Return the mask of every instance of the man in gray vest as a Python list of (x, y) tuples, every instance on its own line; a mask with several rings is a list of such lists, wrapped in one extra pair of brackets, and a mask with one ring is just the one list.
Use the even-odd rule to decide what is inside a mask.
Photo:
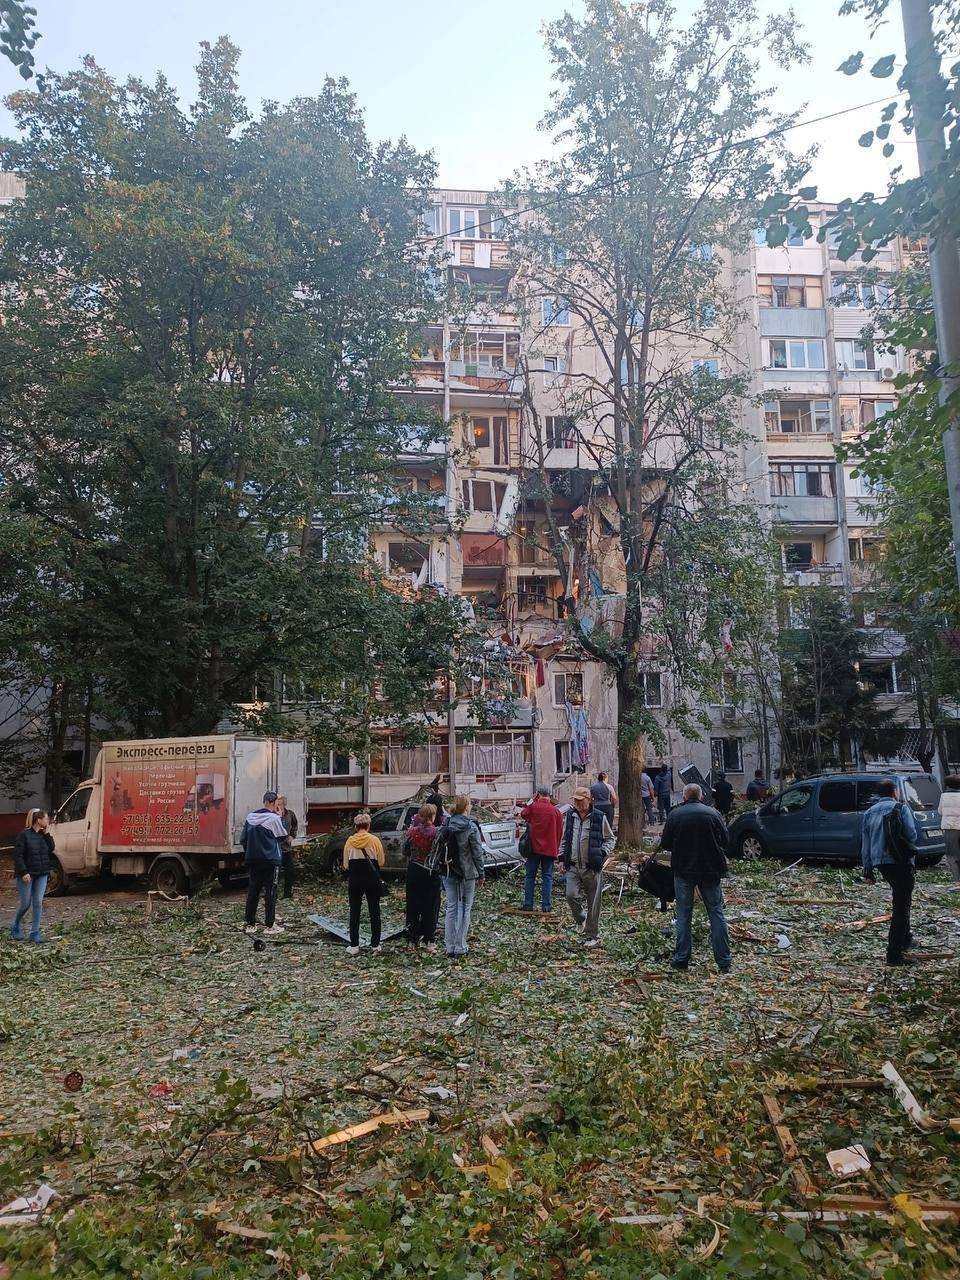
[(602, 868), (615, 845), (615, 835), (604, 814), (594, 808), (590, 790), (578, 787), (573, 796), (573, 806), (566, 816), (560, 852), (560, 861), (566, 872), (566, 898), (575, 922), (584, 930), (584, 947), (593, 948), (599, 946), (599, 922), (603, 881)]
[(615, 806), (618, 798), (615, 790), (609, 781), (607, 771), (600, 771), (597, 776), (597, 780), (589, 788), (594, 809), (602, 813), (607, 819), (609, 825), (613, 828)]

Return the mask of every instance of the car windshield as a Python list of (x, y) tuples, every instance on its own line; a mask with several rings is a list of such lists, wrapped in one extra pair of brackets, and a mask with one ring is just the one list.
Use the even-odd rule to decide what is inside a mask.
[(904, 792), (906, 800), (914, 810), (936, 809), (940, 803), (941, 789), (937, 782), (931, 778), (922, 776), (903, 779)]

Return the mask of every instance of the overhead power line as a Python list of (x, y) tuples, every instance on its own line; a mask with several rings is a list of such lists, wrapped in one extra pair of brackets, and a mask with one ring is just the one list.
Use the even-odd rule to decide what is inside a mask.
[[(673, 160), (666, 158), (657, 167), (622, 176), (613, 181), (618, 184), (635, 182), (659, 173), (680, 163), (686, 164), (735, 150), (785, 134), (797, 129), (829, 121), (906, 96), (906, 91), (901, 91), (843, 109), (772, 128), (764, 133), (755, 135), (689, 156), (679, 156)], [(583, 199), (612, 186), (610, 182), (602, 180), (580, 190), (559, 195), (544, 201), (498, 215), (500, 223), (518, 219), (528, 214)], [(471, 239), (460, 232), (445, 231), (417, 237), (417, 242), (437, 244), (448, 239)]]

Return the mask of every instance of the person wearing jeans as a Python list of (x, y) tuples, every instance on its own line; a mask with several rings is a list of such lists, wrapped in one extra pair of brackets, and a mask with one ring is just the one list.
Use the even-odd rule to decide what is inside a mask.
[(14, 844), (14, 866), (19, 903), (10, 932), (10, 937), (17, 941), (23, 940), (21, 925), (26, 913), (31, 912), (29, 942), (39, 944), (42, 940), (41, 931), (42, 904), (52, 864), (55, 843), (48, 831), (49, 817), (45, 810), (34, 809), (28, 815), (27, 826), (17, 834)]
[(265, 932), (271, 935), (283, 932), (283, 926), (277, 923), (275, 916), (278, 880), (282, 859), (282, 842), (287, 839), (287, 832), (279, 814), (278, 795), (273, 790), (264, 793), (262, 807), (248, 814), (241, 833), (240, 842), (244, 850), (249, 879), (245, 913), (244, 931), (252, 934), (256, 929), (256, 916), (261, 893), (264, 899)]
[(444, 938), (446, 954), (450, 958), (464, 957), (469, 949), (467, 940), (471, 921), (472, 908), (477, 886), (484, 878), (484, 861), (478, 826), (470, 816), (471, 803), (468, 797), (459, 796), (453, 801), (452, 815), (445, 824), (446, 846), (443, 880), (446, 903)]
[(604, 814), (594, 808), (590, 789), (578, 788), (573, 795), (573, 806), (566, 816), (560, 852), (560, 860), (566, 872), (566, 897), (574, 922), (584, 930), (584, 947), (593, 948), (599, 946), (599, 928), (603, 883), (603, 866), (615, 845), (615, 835)]
[(945, 841), (945, 859), (955, 882), (960, 882), (960, 776), (951, 773), (944, 778), (944, 787), (939, 806)]
[(365, 810), (354, 817), (355, 832), (347, 840), (344, 847), (343, 864), (348, 880), (349, 920), (349, 943), (346, 954), (356, 956), (360, 951), (359, 932), (362, 904), (366, 898), (371, 926), (371, 951), (378, 954), (381, 940), (381, 920), (380, 899), (383, 893), (383, 882), (379, 870), (385, 863), (385, 851), (379, 838), (370, 832), (371, 814)]
[(720, 879), (727, 873), (728, 828), (717, 810), (702, 803), (702, 789), (694, 783), (684, 787), (682, 804), (668, 814), (660, 841), (660, 849), (670, 851), (676, 901), (676, 930), (674, 951), (669, 964), (681, 972), (688, 968), (692, 952), (692, 917), (695, 895), (698, 890), (709, 917), (711, 947), (720, 973), (730, 972), (732, 961)]
[(724, 974), (730, 970), (732, 960), (725, 916), (722, 889), (719, 879), (703, 879), (693, 882), (675, 876), (674, 883), (676, 898), (676, 936), (673, 967), (683, 969), (687, 968), (692, 954), (692, 918), (695, 895), (698, 890), (708, 915), (711, 946), (719, 971)]
[(876, 787), (879, 798), (864, 814), (862, 838), (862, 856), (865, 880), (875, 883), (877, 870), (890, 887), (892, 895), (892, 915), (888, 934), (886, 963), (892, 967), (914, 963), (906, 953), (912, 946), (911, 917), (912, 897), (915, 879), (915, 861), (913, 852), (890, 848), (884, 821), (895, 809), (899, 809), (903, 835), (911, 850), (915, 851), (918, 834), (914, 818), (909, 806), (898, 801), (898, 780), (885, 777)]
[(540, 787), (531, 802), (521, 810), (520, 817), (527, 825), (529, 840), (529, 852), (525, 859), (523, 911), (532, 911), (537, 872), (541, 877), (541, 908), (544, 913), (552, 910), (552, 893), (555, 864), (563, 831), (563, 819), (547, 787)]

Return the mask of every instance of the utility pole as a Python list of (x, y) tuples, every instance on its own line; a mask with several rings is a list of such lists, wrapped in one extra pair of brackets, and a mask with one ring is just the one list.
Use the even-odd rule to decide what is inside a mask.
[[(941, 92), (944, 85), (939, 54), (936, 47), (929, 0), (901, 0), (907, 59), (903, 82), (909, 91), (914, 120), (920, 173), (926, 178), (944, 167), (947, 155), (942, 117)], [(941, 379), (940, 401), (943, 406), (960, 388), (960, 258), (955, 237), (948, 229), (933, 234), (928, 245), (938, 349), (941, 364), (952, 370)], [(960, 424), (955, 407), (951, 419), (943, 433), (943, 440), (956, 570), (960, 582)], [(933, 204), (939, 203), (934, 189)]]

